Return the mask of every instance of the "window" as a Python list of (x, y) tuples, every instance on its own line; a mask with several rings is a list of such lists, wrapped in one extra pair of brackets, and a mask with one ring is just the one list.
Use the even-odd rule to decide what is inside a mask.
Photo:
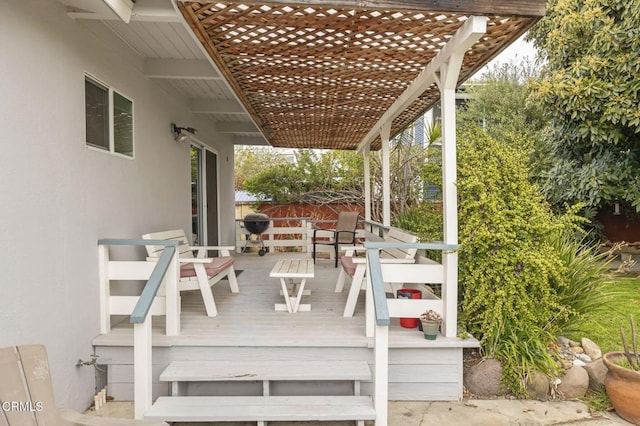
[(95, 148), (124, 155), (133, 158), (133, 102), (121, 94), (90, 76), (85, 74), (85, 106), (86, 128), (86, 145)]

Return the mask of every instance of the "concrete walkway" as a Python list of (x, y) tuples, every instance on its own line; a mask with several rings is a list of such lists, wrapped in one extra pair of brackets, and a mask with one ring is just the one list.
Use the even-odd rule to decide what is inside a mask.
[(461, 425), (495, 426), (528, 425), (560, 425), (564, 424), (579, 425), (631, 425), (617, 416), (615, 412), (590, 414), (587, 407), (584, 403), (576, 401), (541, 402), (540, 401), (497, 399), (493, 400), (464, 400), (456, 402), (390, 402), (389, 426)]
[[(484, 400), (469, 399), (455, 402), (392, 401), (389, 405), (389, 426), (428, 426), (432, 425), (445, 426), (459, 425), (496, 426), (577, 425), (599, 426), (610, 425), (632, 425), (611, 412), (590, 414), (586, 405), (582, 402), (572, 401), (545, 402), (526, 400), (512, 400), (506, 399)], [(133, 404), (129, 402), (110, 402), (97, 412), (89, 411), (87, 414), (114, 418), (114, 425), (118, 424), (116, 418), (133, 418)], [(354, 422), (269, 422), (269, 426), (350, 426)], [(256, 423), (211, 423), (212, 426), (238, 426), (252, 425)], [(201, 425), (209, 425), (206, 423), (185, 423), (190, 426)]]

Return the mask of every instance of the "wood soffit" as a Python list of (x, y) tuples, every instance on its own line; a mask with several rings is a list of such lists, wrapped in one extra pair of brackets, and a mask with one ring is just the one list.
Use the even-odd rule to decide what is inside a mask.
[[(295, 2), (291, 1), (233, 2), (181, 1), (179, 7), (187, 22), (272, 146), (302, 148), (355, 149), (383, 114), (439, 51), (471, 14), (488, 16), (487, 33), (465, 55), (458, 83), (462, 83), (521, 35), (544, 14), (544, 1), (360, 1)], [(439, 101), (440, 94), (436, 84), (426, 88), (420, 97), (392, 121), (391, 134), (395, 135)], [(380, 149), (379, 137), (370, 144), (373, 150)]]

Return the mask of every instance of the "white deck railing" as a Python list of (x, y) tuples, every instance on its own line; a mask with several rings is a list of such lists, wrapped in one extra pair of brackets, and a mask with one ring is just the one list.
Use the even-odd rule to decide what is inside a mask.
[[(285, 217), (283, 218), (269, 218), (269, 228), (261, 236), (264, 246), (268, 251), (277, 250), (310, 253), (312, 249), (311, 237), (315, 228), (320, 224), (331, 223), (336, 223), (330, 220), (315, 220), (305, 217)], [(245, 249), (256, 248), (260, 246), (260, 241), (245, 228), (243, 219), (235, 219), (235, 236), (236, 253), (243, 253)], [(376, 222), (361, 220), (356, 233), (356, 237), (362, 239), (369, 235), (375, 235), (383, 238), (390, 228)], [(318, 250), (329, 254), (333, 253), (329, 246), (318, 246)], [(287, 226), (282, 226), (283, 222), (288, 222)]]
[[(134, 324), (134, 414), (136, 419), (144, 419), (144, 413), (152, 407), (152, 315), (167, 314), (167, 335), (176, 335), (180, 333), (179, 318), (179, 298), (177, 288), (179, 272), (179, 262), (176, 248), (181, 241), (153, 240), (103, 239), (98, 241), (100, 264), (101, 307), (102, 327), (110, 323), (110, 315), (114, 314), (113, 305), (119, 305), (116, 313), (122, 313), (126, 306), (130, 307), (126, 314), (130, 316), (130, 322)], [(157, 262), (143, 261), (119, 261), (109, 260), (109, 246), (144, 246), (149, 244), (167, 246)], [(110, 280), (147, 280), (140, 296), (110, 296)], [(167, 298), (160, 298), (156, 295), (163, 282), (166, 287)], [(120, 303), (119, 297), (127, 297), (125, 304)], [(166, 304), (164, 308), (157, 303), (163, 299)], [(135, 298), (135, 307), (130, 303)]]
[[(376, 412), (376, 426), (386, 426), (388, 414), (388, 373), (389, 327), (391, 317), (417, 317), (426, 309), (433, 309), (440, 313), (446, 321), (446, 301), (441, 299), (386, 299), (385, 283), (396, 282), (412, 283), (441, 282), (444, 286), (458, 284), (446, 282), (442, 265), (436, 264), (383, 264), (380, 260), (380, 250), (394, 248), (411, 249), (443, 250), (443, 256), (458, 249), (458, 245), (450, 245), (439, 243), (426, 243), (404, 244), (377, 242), (365, 242), (364, 246), (367, 251), (367, 307), (366, 311), (367, 321), (367, 332), (369, 336), (370, 327), (374, 338), (374, 404)], [(443, 290), (443, 296), (449, 293)], [(455, 321), (458, 317), (453, 315)]]
[[(300, 217), (286, 217), (284, 218), (269, 218), (269, 228), (260, 235), (263, 242), (268, 251), (278, 248), (287, 251), (309, 252), (310, 230), (313, 223), (310, 218)], [(259, 240), (245, 228), (243, 219), (236, 219), (235, 226), (236, 244), (236, 253), (243, 253), (244, 249), (248, 249), (259, 246)], [(283, 226), (283, 222), (289, 222), (288, 226)], [(292, 227), (290, 222), (294, 222)]]

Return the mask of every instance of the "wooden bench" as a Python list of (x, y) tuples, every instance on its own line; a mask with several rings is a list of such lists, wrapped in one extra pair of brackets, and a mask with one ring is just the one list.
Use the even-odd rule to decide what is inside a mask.
[[(335, 292), (342, 292), (347, 275), (352, 278), (343, 316), (352, 318), (360, 291), (365, 288), (366, 284), (364, 279), (366, 270), (366, 259), (363, 257), (355, 257), (354, 252), (358, 250), (364, 251), (364, 247), (355, 247), (346, 249), (345, 255), (340, 258), (341, 268), (335, 288)], [(394, 248), (382, 250), (380, 255), (382, 263), (413, 263), (418, 249), (407, 249)], [(385, 239), (379, 238), (375, 240), (393, 243), (416, 243), (418, 240), (417, 236), (410, 234), (399, 229), (391, 227)], [(395, 292), (395, 286), (391, 284), (391, 291)], [(372, 235), (368, 235), (366, 239), (372, 239)]]
[[(236, 248), (232, 246), (190, 246), (183, 230), (179, 229), (146, 234), (141, 237), (146, 240), (170, 240), (183, 242), (178, 248), (180, 265), (180, 278), (178, 284), (179, 291), (200, 290), (208, 317), (218, 316), (211, 286), (225, 278), (229, 279), (231, 293), (238, 293), (239, 289), (234, 268), (234, 258), (230, 255), (230, 251)], [(157, 260), (164, 249), (164, 246), (146, 245), (149, 260)], [(208, 251), (219, 251), (220, 257), (207, 257)], [(193, 251), (198, 251), (194, 258)]]
[[(268, 421), (329, 421), (352, 420), (363, 426), (365, 420), (375, 420), (375, 412), (372, 399), (367, 396), (360, 396), (360, 382), (373, 380), (370, 369), (366, 361), (266, 361), (257, 360), (253, 361), (174, 361), (160, 374), (160, 381), (171, 382), (171, 396), (158, 398), (150, 410), (145, 413), (145, 418), (158, 419), (173, 422), (239, 422), (254, 421), (261, 425)], [(271, 395), (271, 384), (278, 381), (289, 382), (353, 381), (353, 395), (275, 396)], [(185, 396), (186, 386), (189, 382), (262, 382), (263, 394), (259, 396)]]
[(118, 419), (85, 415), (70, 409), (59, 409), (55, 407), (52, 383), (46, 350), (43, 345), (22, 345), (24, 346), (0, 348), (0, 400), (3, 404), (0, 413), (0, 424), (11, 426), (35, 426), (39, 425), (76, 426), (99, 426), (120, 425), (124, 426), (145, 425), (168, 425), (162, 421)]

